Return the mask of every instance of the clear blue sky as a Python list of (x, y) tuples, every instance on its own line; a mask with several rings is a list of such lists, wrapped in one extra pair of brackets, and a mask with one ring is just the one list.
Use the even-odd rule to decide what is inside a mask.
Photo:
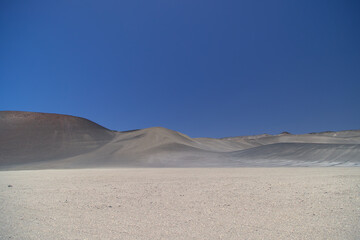
[(348, 0), (254, 1), (169, 0), (137, 1), (72, 1), (22, 1), (2, 0), (0, 4), (0, 110), (15, 110), (60, 113), (85, 117), (111, 129), (122, 130), (161, 126), (182, 132), (193, 137), (219, 137), (267, 133), (275, 134), (284, 131), (299, 133), (330, 130), (360, 129), (360, 2)]

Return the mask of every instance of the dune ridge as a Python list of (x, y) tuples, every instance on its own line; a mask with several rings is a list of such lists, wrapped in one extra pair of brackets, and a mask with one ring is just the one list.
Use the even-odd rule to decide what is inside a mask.
[(325, 132), (295, 135), (286, 132), (276, 135), (265, 134), (253, 136), (228, 137), (216, 139), (212, 138), (192, 138), (182, 133), (161, 127), (124, 131), (112, 131), (89, 120), (73, 116), (57, 114), (11, 111), (0, 111), (0, 169), (30, 169), (63, 168), (125, 167), (220, 167), (261, 166), (360, 166), (360, 130), (350, 130), (335, 132)]

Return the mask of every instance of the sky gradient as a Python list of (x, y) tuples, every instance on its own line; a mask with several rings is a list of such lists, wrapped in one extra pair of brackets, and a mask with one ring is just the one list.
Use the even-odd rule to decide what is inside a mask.
[(0, 4), (0, 110), (12, 110), (59, 113), (85, 117), (110, 129), (123, 130), (160, 126), (179, 131), (193, 137), (220, 137), (268, 133), (275, 134), (285, 131), (293, 133), (302, 133), (332, 130), (360, 129), (360, 1), (305, 0), (301, 1), (192, 1), (79, 1), (18, 1), (4, 0)]

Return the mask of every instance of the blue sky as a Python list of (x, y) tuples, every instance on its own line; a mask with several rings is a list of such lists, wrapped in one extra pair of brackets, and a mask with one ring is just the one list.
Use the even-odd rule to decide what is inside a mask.
[(275, 134), (284, 131), (299, 133), (330, 130), (360, 129), (360, 5), (358, 1), (305, 0), (299, 1), (210, 1), (175, 1), (171, 0), (155, 1), (17, 1), (5, 0), (0, 2), (0, 110), (15, 110), (60, 113), (85, 117), (111, 129), (124, 130), (160, 126), (179, 131), (194, 137), (219, 137), (268, 133)]

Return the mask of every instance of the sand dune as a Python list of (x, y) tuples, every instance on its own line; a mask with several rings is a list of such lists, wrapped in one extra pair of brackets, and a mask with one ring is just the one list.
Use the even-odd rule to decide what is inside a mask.
[(284, 133), (277, 135), (266, 134), (254, 136), (229, 137), (220, 139), (204, 138), (192, 138), (181, 133), (166, 128), (158, 127), (123, 132), (111, 131), (86, 119), (66, 115), (41, 113), (0, 111), (0, 169), (7, 169), (77, 168), (100, 167), (222, 167), (255, 166), (360, 166), (360, 130), (315, 133), (299, 135)]
[(268, 161), (269, 164), (273, 162), (269, 160), (282, 161), (287, 160), (289, 165), (295, 165), (304, 166), (317, 165), (321, 166), (340, 165), (344, 166), (348, 164), (348, 166), (358, 165), (360, 162), (359, 158), (360, 154), (360, 144), (331, 144), (309, 143), (275, 143), (261, 146), (245, 150), (230, 153), (231, 156), (237, 159), (260, 160)]

